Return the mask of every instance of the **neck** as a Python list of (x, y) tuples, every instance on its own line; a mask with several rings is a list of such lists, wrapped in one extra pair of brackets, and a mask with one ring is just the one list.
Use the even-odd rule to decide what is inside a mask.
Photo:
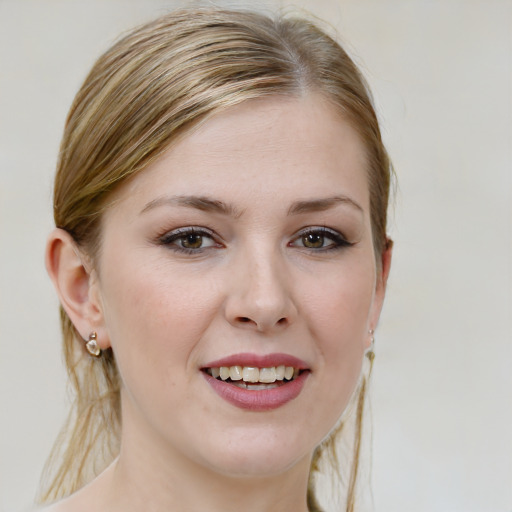
[(147, 512), (170, 512), (186, 510), (190, 512), (203, 512), (207, 510), (214, 512), (271, 512), (279, 511), (307, 512), (306, 497), (309, 468), (309, 460), (301, 461), (292, 468), (278, 475), (256, 477), (225, 475), (188, 463), (176, 464), (176, 460), (171, 464), (155, 464), (154, 460), (135, 459), (123, 453), (108, 471), (109, 505), (108, 510), (128, 512), (143, 510)]
[(112, 469), (111, 482), (111, 510), (128, 512), (143, 510), (149, 512), (173, 511), (203, 512), (207, 510), (214, 512), (275, 512), (275, 510), (295, 512), (307, 512), (306, 493), (307, 478), (296, 474), (279, 475), (274, 477), (244, 478), (204, 473), (200, 478), (196, 470), (192, 478), (188, 471), (168, 471), (166, 475), (160, 474), (157, 478), (148, 480), (149, 472), (142, 474), (142, 469), (125, 466), (120, 458)]

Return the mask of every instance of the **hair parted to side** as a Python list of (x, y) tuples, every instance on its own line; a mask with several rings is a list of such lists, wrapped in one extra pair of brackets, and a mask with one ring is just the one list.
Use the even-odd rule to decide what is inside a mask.
[[(130, 32), (98, 59), (75, 98), (68, 116), (61, 145), (54, 190), (54, 215), (56, 226), (68, 231), (93, 264), (101, 249), (101, 220), (104, 209), (108, 207), (110, 193), (132, 176), (142, 171), (171, 145), (201, 122), (222, 110), (251, 99), (269, 96), (300, 96), (312, 92), (322, 95), (359, 134), (366, 150), (373, 241), (377, 260), (387, 244), (386, 223), (391, 169), (368, 88), (358, 69), (339, 44), (308, 20), (284, 16), (273, 18), (258, 13), (209, 7), (182, 9), (163, 16)], [(75, 398), (72, 411), (48, 462), (40, 502), (50, 502), (75, 492), (108, 465), (118, 455), (121, 424), (120, 399), (120, 380), (112, 350), (105, 350), (101, 358), (91, 358), (85, 350), (83, 341), (61, 307), (61, 318), (65, 359)], [(367, 376), (363, 376), (359, 388), (353, 462), (348, 484), (346, 511), (353, 511)], [(314, 491), (314, 475), (325, 446), (333, 445), (333, 439), (342, 428), (338, 428), (315, 453), (308, 496), (309, 510), (319, 510)]]

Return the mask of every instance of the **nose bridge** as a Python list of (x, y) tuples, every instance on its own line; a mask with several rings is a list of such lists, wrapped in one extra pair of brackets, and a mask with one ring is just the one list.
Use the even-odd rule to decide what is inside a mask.
[(284, 256), (276, 246), (261, 243), (256, 246), (251, 245), (237, 255), (233, 270), (231, 292), (228, 301), (227, 313), (229, 321), (237, 325), (242, 324), (253, 327), (260, 331), (265, 331), (280, 328), (291, 323), (295, 319), (296, 311)]

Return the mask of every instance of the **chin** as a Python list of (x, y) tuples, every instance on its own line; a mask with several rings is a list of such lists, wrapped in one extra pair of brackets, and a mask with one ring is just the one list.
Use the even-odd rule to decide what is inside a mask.
[[(256, 431), (252, 430), (246, 431), (240, 429), (227, 440), (221, 441), (210, 452), (208, 467), (226, 476), (254, 478), (262, 478), (274, 476), (287, 471), (299, 463), (309, 462), (316, 444), (308, 443), (298, 435), (294, 436), (289, 433), (283, 434), (274, 430), (263, 427)], [(213, 461), (210, 454), (214, 454)]]
[(220, 465), (217, 460), (215, 467), (211, 467), (215, 472), (227, 477), (238, 478), (256, 479), (261, 478), (271, 478), (285, 473), (305, 460), (309, 462), (311, 455), (297, 459), (297, 453), (294, 457), (283, 454), (284, 455), (269, 454), (269, 457), (226, 457)]

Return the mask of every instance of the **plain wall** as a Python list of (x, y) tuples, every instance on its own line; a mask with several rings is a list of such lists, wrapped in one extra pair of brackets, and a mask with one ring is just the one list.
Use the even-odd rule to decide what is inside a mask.
[[(396, 246), (386, 306), (377, 333), (377, 354), (373, 384), (373, 496), (377, 512), (512, 512), (512, 206), (512, 1), (493, 0), (305, 0), (294, 3), (333, 23), (373, 87), (384, 135), (400, 181), (390, 228)], [(57, 300), (43, 267), (45, 238), (51, 229), (51, 182), (65, 116), (74, 95), (94, 60), (123, 30), (155, 16), (178, 3), (150, 0), (61, 0), (0, 0), (0, 511), (14, 512), (30, 505), (43, 464), (66, 412), (66, 380), (61, 360)], [(285, 2), (266, 2), (268, 6), (289, 5)]]

